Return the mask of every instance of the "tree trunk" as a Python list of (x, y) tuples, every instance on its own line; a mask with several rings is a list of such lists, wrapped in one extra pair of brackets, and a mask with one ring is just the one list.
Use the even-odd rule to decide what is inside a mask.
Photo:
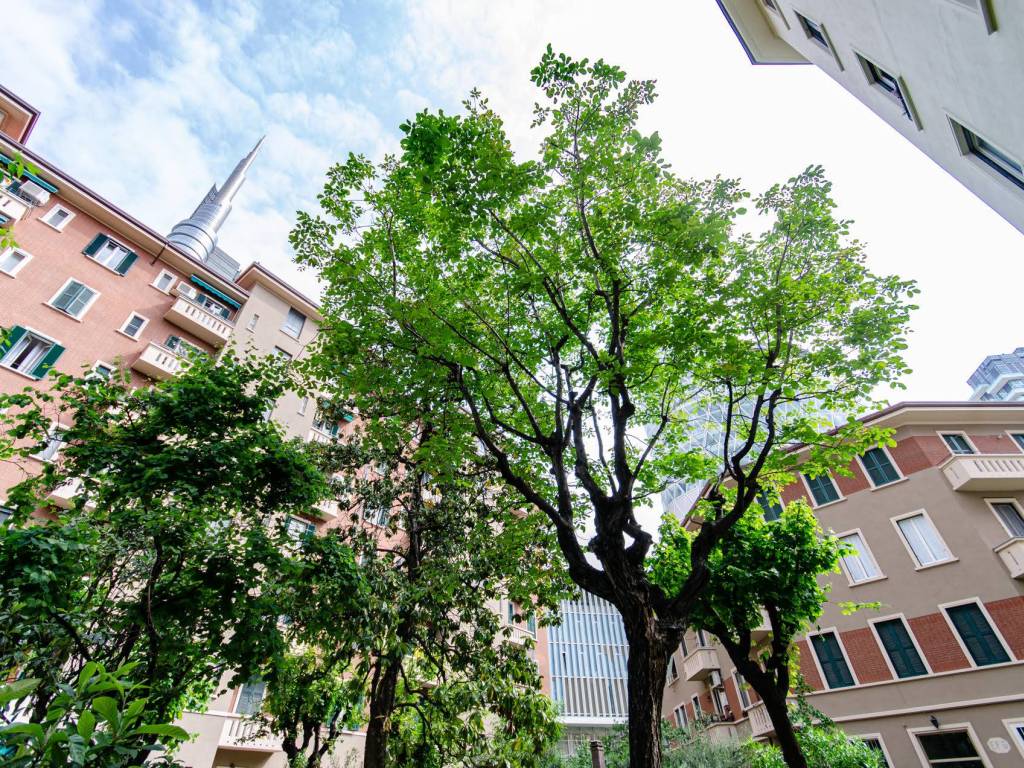
[(658, 768), (662, 765), (661, 754), (661, 711), (667, 671), (668, 653), (655, 626), (655, 619), (651, 617), (629, 620), (623, 616), (629, 647), (627, 667), (628, 681), (628, 738), (630, 759), (629, 768)]
[(371, 696), (369, 718), (365, 739), (364, 768), (385, 768), (391, 717), (394, 708), (397, 686), (402, 662), (400, 658), (390, 662), (385, 668)]
[(766, 710), (771, 719), (775, 732), (775, 736), (783, 755), (786, 765), (790, 768), (807, 768), (807, 762), (797, 741), (795, 731), (789, 718), (788, 707), (785, 694), (780, 696), (776, 690), (772, 689), (770, 696), (762, 698)]

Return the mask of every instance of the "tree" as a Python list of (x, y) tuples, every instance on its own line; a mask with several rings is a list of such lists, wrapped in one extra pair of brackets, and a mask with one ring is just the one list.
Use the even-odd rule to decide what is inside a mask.
[[(409, 425), (424, 417), (419, 405), (446, 397), (462, 404), (449, 416), (447, 448), (499, 476), (524, 502), (547, 516), (575, 584), (616, 605), (628, 639), (629, 746), (632, 766), (660, 767), (660, 711), (667, 661), (710, 581), (709, 556), (756, 500), (762, 475), (788, 465), (785, 447), (802, 441), (825, 464), (844, 464), (857, 422), (822, 438), (819, 409), (857, 414), (878, 383), (894, 383), (905, 368), (900, 358), (913, 286), (896, 278), (875, 276), (865, 265), (865, 254), (834, 213), (829, 183), (815, 167), (755, 198), (760, 235), (736, 232), (746, 194), (734, 180), (683, 181), (662, 160), (660, 136), (637, 131), (639, 109), (655, 99), (653, 81), (629, 81), (616, 66), (553, 54), (549, 47), (531, 77), (544, 96), (533, 124), (545, 130), (539, 159), (521, 162), (513, 154), (500, 119), (478, 92), (471, 95), (461, 116), (424, 112), (403, 126), (402, 153), (376, 166), (356, 156), (331, 169), (321, 199), (322, 215), (301, 214), (291, 237), (301, 262), (317, 270), (325, 283), (325, 324), (313, 364), (342, 400), (369, 419)], [(705, 522), (692, 544), (689, 576), (673, 593), (652, 582), (645, 564), (654, 539), (635, 514), (671, 477), (708, 480)], [(723, 452), (712, 456), (685, 447), (690, 426), (677, 407), (698, 398), (720, 410), (725, 436)], [(584, 545), (577, 533), (589, 518), (595, 533)]]
[[(53, 389), (2, 395), (7, 440), (22, 459), (59, 440), (61, 449), (42, 471), (12, 489), (7, 500), (16, 513), (0, 527), (0, 667), (39, 681), (33, 691), (32, 723), (43, 722), (55, 698), (91, 664), (124, 671), (130, 683), (146, 688), (145, 716), (149, 722), (170, 722), (189, 701), (203, 703), (226, 671), (249, 668), (272, 652), (279, 609), (271, 602), (270, 576), (285, 567), (288, 556), (280, 526), (267, 524), (291, 513), (307, 513), (327, 491), (326, 481), (299, 446), (291, 444), (263, 415), (286, 384), (284, 369), (272, 362), (238, 361), (228, 356), (217, 362), (196, 358), (186, 373), (146, 389), (130, 390), (126, 381), (56, 376)], [(71, 498), (70, 507), (56, 514), (35, 512), (52, 492)]]

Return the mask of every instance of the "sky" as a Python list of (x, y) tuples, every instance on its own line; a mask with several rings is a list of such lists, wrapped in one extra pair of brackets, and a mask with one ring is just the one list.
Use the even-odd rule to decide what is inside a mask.
[(970, 395), (965, 381), (984, 356), (1024, 345), (1018, 307), (1024, 269), (1020, 234), (815, 66), (752, 66), (713, 0), (606, 2), (602, 0), (358, 0), (5, 0), (5, 29), (32, 43), (7, 52), (1, 81), (43, 112), (28, 146), (156, 230), (169, 232), (265, 133), (266, 142), (222, 232), (219, 245), (244, 265), (257, 260), (311, 294), (318, 293), (315, 276), (294, 266), (287, 238), (296, 210), (314, 210), (327, 167), (354, 151), (376, 159), (398, 148), (399, 124), (425, 107), (455, 111), (471, 88), (480, 87), (504, 119), (514, 145), (525, 158), (536, 144), (528, 125), (537, 95), (528, 77), (547, 43), (571, 55), (601, 58), (625, 68), (630, 77), (657, 79), (659, 100), (643, 114), (642, 130), (660, 132), (666, 157), (681, 176), (737, 176), (755, 193), (816, 163), (827, 168), (842, 215), (855, 221), (853, 233), (866, 244), (872, 269), (917, 280), (921, 289), (907, 359), (913, 369), (904, 392), (878, 394), (890, 400), (962, 399)]

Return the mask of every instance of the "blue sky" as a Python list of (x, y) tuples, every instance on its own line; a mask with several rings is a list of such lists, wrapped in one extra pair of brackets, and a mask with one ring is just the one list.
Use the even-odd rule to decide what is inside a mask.
[(528, 156), (534, 144), (528, 126), (536, 97), (527, 76), (547, 42), (574, 55), (606, 58), (625, 67), (632, 76), (657, 78), (660, 100), (645, 116), (645, 129), (660, 131), (669, 160), (683, 176), (737, 175), (755, 192), (814, 163), (824, 164), (833, 180), (843, 214), (854, 219), (876, 269), (918, 279), (923, 290), (908, 357), (915, 371), (900, 399), (964, 398), (968, 393), (964, 381), (985, 354), (1009, 350), (1024, 343), (1018, 308), (1024, 269), (1019, 234), (815, 67), (751, 67), (713, 1), (494, 0), (106, 0), (5, 0), (5, 28), (32, 44), (7, 47), (2, 82), (43, 111), (30, 146), (88, 185), (162, 232), (190, 213), (212, 182), (220, 182), (263, 132), (268, 139), (222, 233), (220, 245), (243, 264), (256, 259), (315, 294), (315, 278), (292, 265), (287, 237), (296, 210), (312, 208), (327, 167), (351, 151), (378, 157), (397, 148), (399, 122), (426, 106), (455, 109), (472, 86), (480, 86), (503, 115), (517, 151)]

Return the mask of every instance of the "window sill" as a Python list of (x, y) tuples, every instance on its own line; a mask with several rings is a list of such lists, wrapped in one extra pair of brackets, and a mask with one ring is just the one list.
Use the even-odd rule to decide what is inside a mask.
[(0, 364), (0, 368), (11, 372), (29, 380), (34, 382), (38, 382), (42, 380), (42, 377), (36, 377), (30, 374), (28, 374), (4, 364)]
[(946, 565), (959, 562), (959, 557), (955, 557), (949, 559), (925, 565), (919, 565), (915, 567), (915, 571), (921, 571)]
[(833, 506), (846, 501), (846, 497), (842, 497), (833, 501), (828, 502), (824, 504), (817, 505), (813, 505), (812, 509), (816, 511), (822, 509)]
[(82, 317), (76, 317), (63, 310), (60, 309), (48, 302), (43, 302), (43, 304), (60, 315), (64, 317), (80, 323), (84, 322), (82, 318), (88, 312), (88, 306), (82, 313)]
[(0, 270), (0, 275), (2, 275), (12, 279), (16, 279), (17, 273), (17, 272), (12, 273), (2, 270)]
[(71, 218), (65, 219), (63, 226), (57, 226), (42, 218), (38, 219), (39, 222), (58, 232), (58, 233), (62, 233), (67, 225), (73, 217), (69, 217)]
[(90, 261), (94, 263), (108, 271), (120, 277), (124, 277), (128, 272), (122, 273), (118, 272), (116, 269), (109, 266), (92, 257), (87, 254), (82, 254)]
[(150, 282), (149, 287), (150, 287), (164, 295), (170, 296), (172, 295), (171, 290), (163, 290), (154, 284)]
[(910, 478), (904, 476), (893, 481), (880, 485), (876, 486), (872, 485), (870, 489), (872, 492), (886, 489), (892, 486), (897, 485), (906, 481)]
[(850, 581), (848, 585), (850, 588), (854, 588), (874, 583), (885, 580), (888, 578), (886, 575), (880, 575), (872, 578), (854, 582), (855, 581)]
[(296, 335), (282, 328), (281, 331), (283, 333), (288, 337), (296, 341), (299, 341), (301, 334)]
[[(115, 329), (115, 332), (125, 337), (137, 342), (140, 341), (140, 336), (131, 336), (121, 329)], [(141, 335), (141, 329), (140, 332)]]

